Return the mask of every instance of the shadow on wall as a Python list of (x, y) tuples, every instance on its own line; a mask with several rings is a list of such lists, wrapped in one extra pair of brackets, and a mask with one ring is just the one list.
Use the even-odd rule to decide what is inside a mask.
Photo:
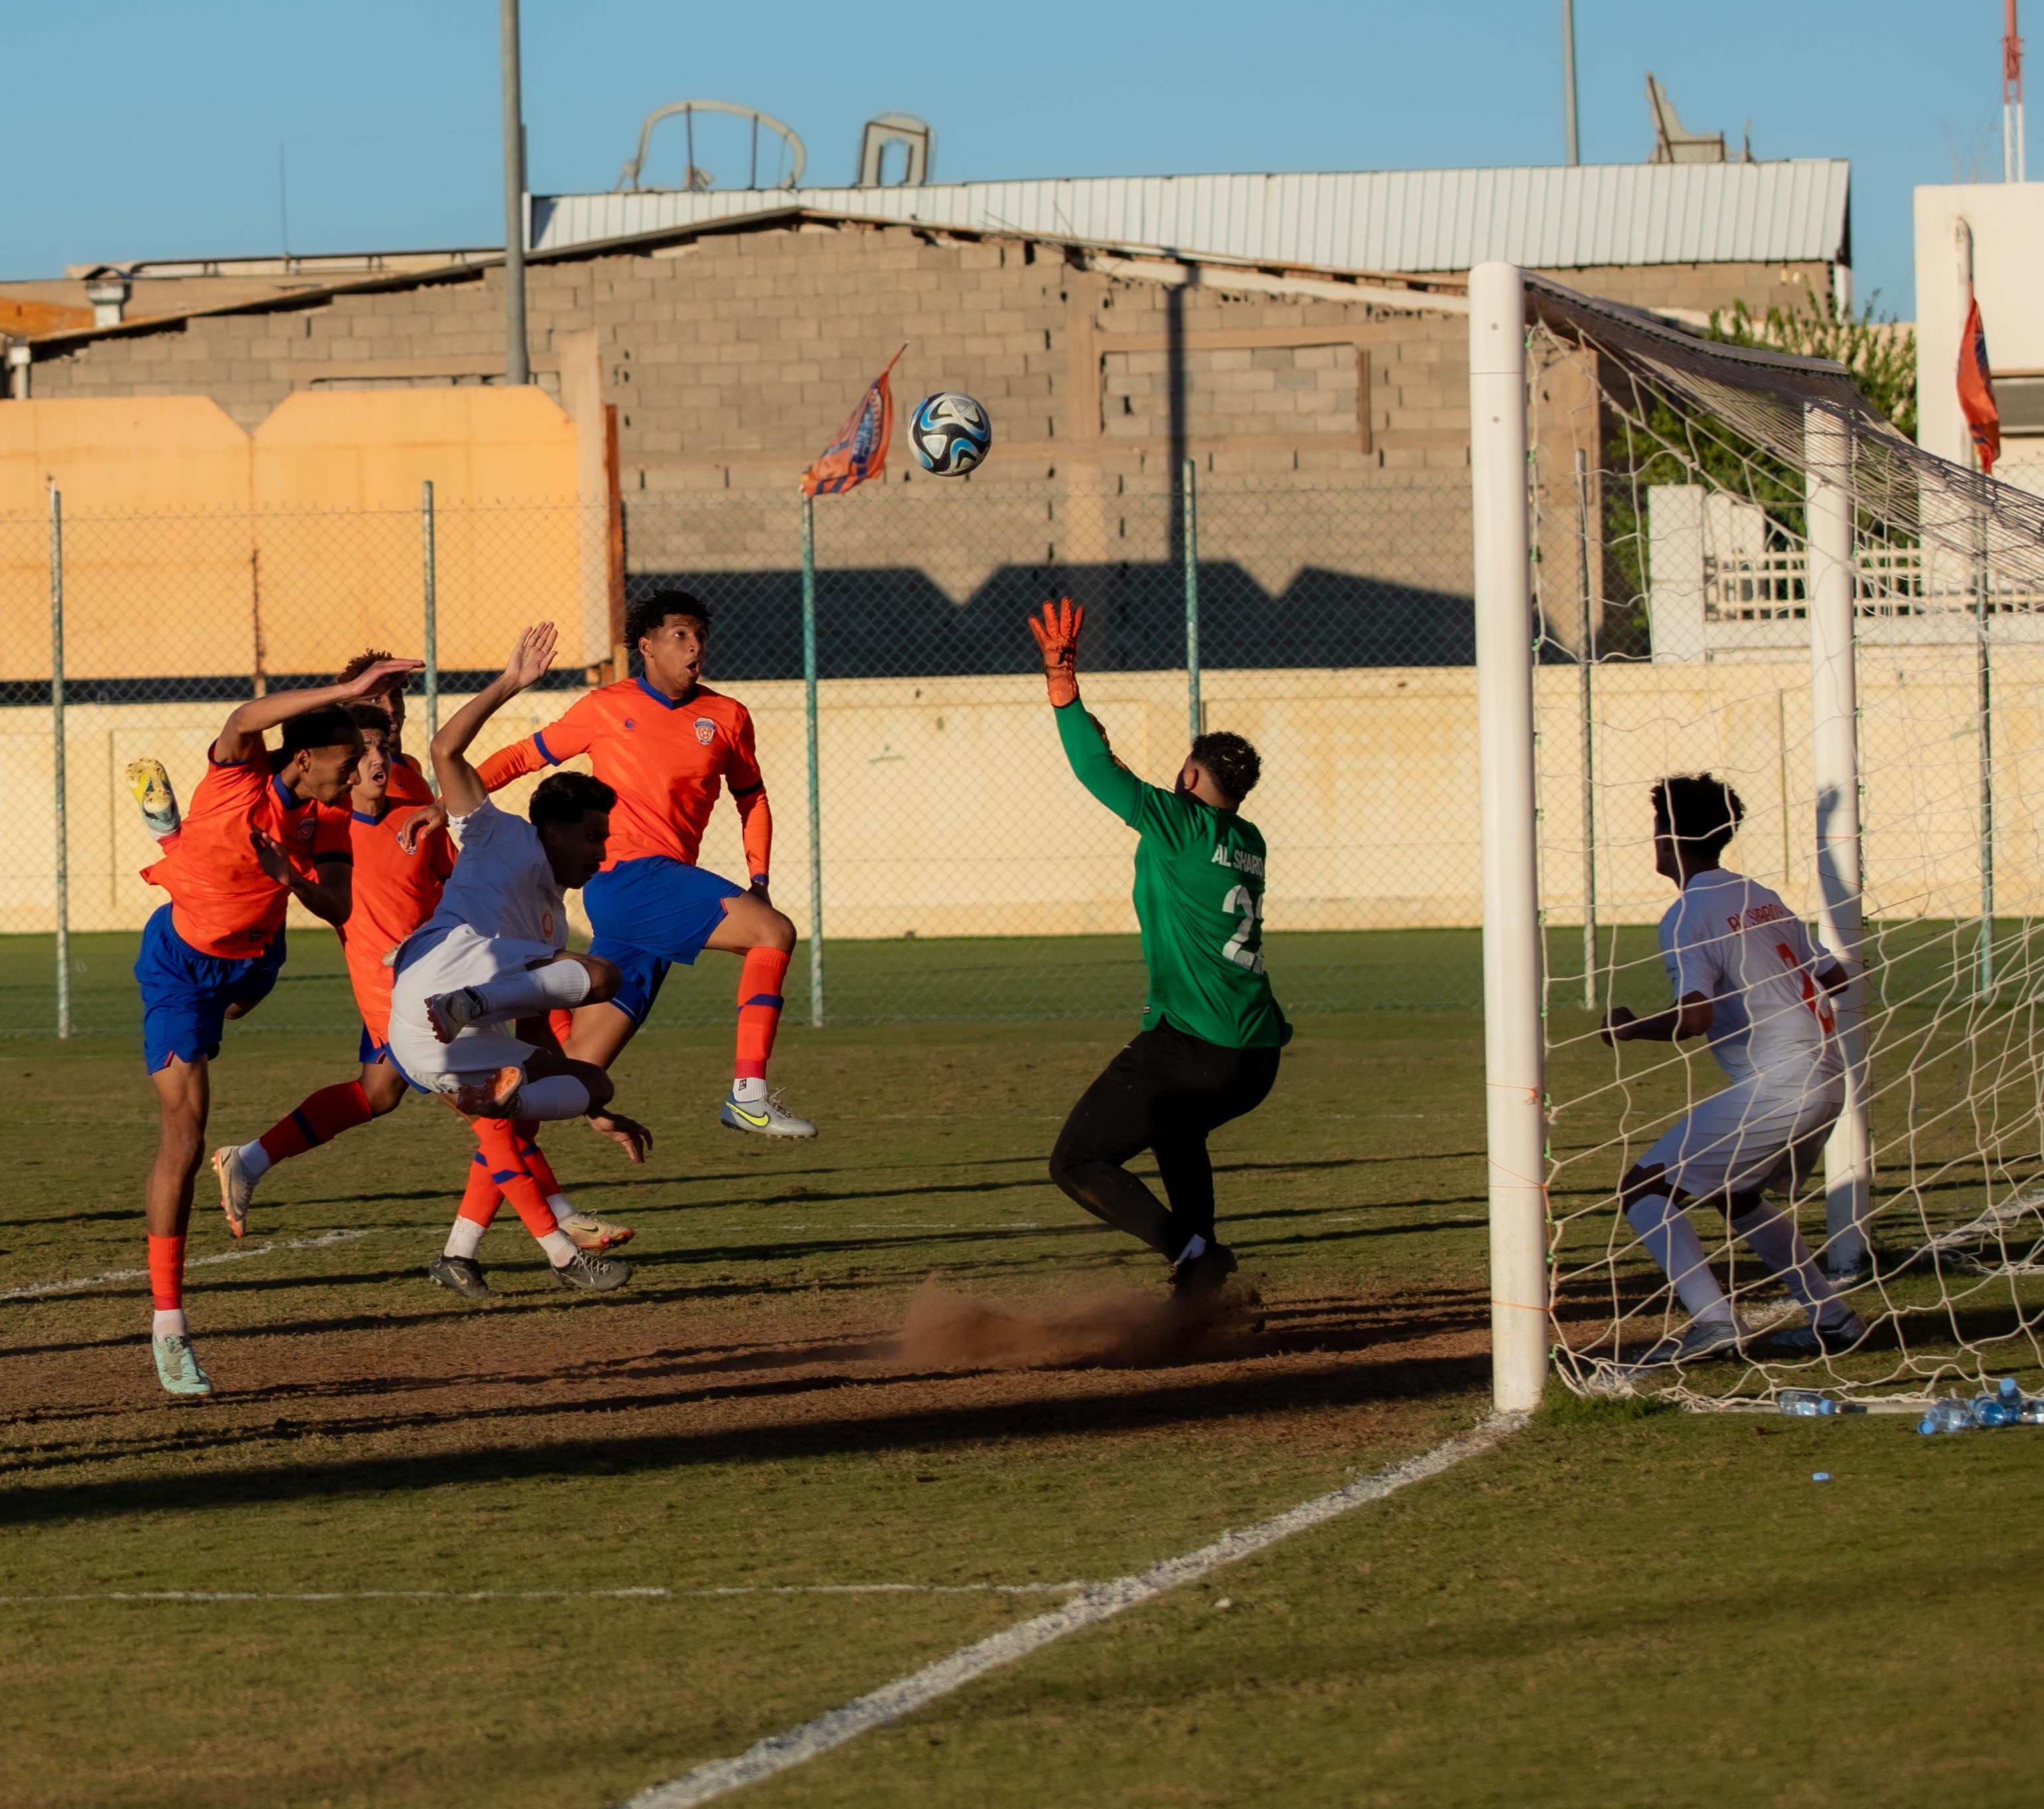
[[(1089, 607), (1082, 663), (1093, 671), (1170, 670), (1185, 663), (1185, 607), (1182, 567), (1164, 564), (1000, 569), (962, 606), (918, 570), (835, 568), (816, 573), (819, 674), (824, 678), (1006, 675), (1033, 669), (1038, 657), (1023, 618), (1044, 600), (1066, 593)], [(1329, 668), (1471, 665), (1474, 660), (1473, 603), (1469, 596), (1308, 567), (1274, 595), (1236, 563), (1202, 562), (1198, 577), (1201, 662), (1205, 669)], [(628, 595), (672, 586), (699, 595), (715, 614), (712, 666), (720, 681), (794, 679), (802, 675), (800, 574), (670, 570), (632, 574)]]

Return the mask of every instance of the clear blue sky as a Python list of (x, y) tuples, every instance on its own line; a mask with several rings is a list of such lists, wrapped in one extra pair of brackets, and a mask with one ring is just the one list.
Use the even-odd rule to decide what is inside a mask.
[[(1441, 167), (1562, 161), (1558, 0), (1172, 1), (1033, 0), (1028, 7), (898, 2), (887, 9), (758, 0), (524, 0), (524, 76), (531, 185), (541, 193), (609, 188), (651, 106), (692, 95), (743, 101), (787, 120), (808, 142), (811, 180), (847, 182), (861, 121), (889, 107), (922, 113), (938, 130), (940, 178)], [(277, 145), (287, 146), (291, 246), (302, 252), (501, 242), (497, 11), (494, 0), (103, 1), (16, 10), (10, 24), (0, 148), (14, 178), (0, 222), (0, 276), (56, 275), (64, 263), (133, 256), (271, 252), (279, 245)], [(1850, 157), (1859, 293), (1911, 313), (1910, 190), (1915, 184), (2000, 173), (1996, 0), (1577, 1), (1583, 159), (1635, 163), (1650, 146), (1642, 73), (1660, 74), (1689, 125), (1739, 136), (1749, 117), (1757, 155)], [(743, 142), (698, 143), (699, 163), (742, 172)], [(2033, 2), (2037, 52), (2044, 59), (2044, 6)]]

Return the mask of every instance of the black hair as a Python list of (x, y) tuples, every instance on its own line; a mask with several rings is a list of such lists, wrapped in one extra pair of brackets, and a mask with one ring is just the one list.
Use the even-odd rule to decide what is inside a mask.
[[(395, 658), (386, 650), (369, 649), (356, 655), (346, 663), (336, 676), (336, 683), (346, 684), (358, 678), (375, 664)], [(402, 674), (397, 688), (402, 689), (409, 684), (409, 674)]]
[(344, 707), (328, 705), (287, 719), (282, 724), (282, 751), (287, 756), (304, 750), (359, 743), (359, 731), (355, 720)]
[(624, 629), (624, 644), (630, 652), (636, 653), (640, 640), (659, 630), (669, 618), (678, 616), (695, 621), (700, 635), (707, 637), (712, 617), (708, 606), (691, 593), (677, 588), (663, 588), (637, 598), (627, 607)]
[(1714, 858), (1735, 836), (1746, 812), (1742, 801), (1728, 783), (1708, 773), (1670, 776), (1655, 782), (1651, 794), (1656, 833), (1668, 833), (1681, 845), (1697, 848)]
[(617, 802), (617, 793), (609, 785), (591, 775), (571, 770), (552, 773), (534, 789), (528, 807), (528, 818), (536, 828), (548, 824), (574, 824), (590, 812), (609, 812)]
[(388, 711), (378, 705), (362, 701), (352, 701), (342, 707), (359, 729), (378, 731), (387, 736), (393, 730), (392, 719)]
[(1217, 787), (1233, 802), (1238, 807), (1260, 780), (1261, 759), (1255, 748), (1243, 737), (1231, 732), (1218, 731), (1201, 734), (1193, 740), (1190, 758), (1204, 770)]

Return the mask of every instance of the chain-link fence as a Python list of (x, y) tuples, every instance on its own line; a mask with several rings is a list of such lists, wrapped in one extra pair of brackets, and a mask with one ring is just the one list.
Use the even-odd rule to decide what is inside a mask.
[[(893, 482), (815, 501), (749, 491), (628, 495), (617, 508), (547, 502), (398, 510), (113, 515), (70, 510), (0, 520), (0, 602), (9, 623), (0, 712), (14, 805), (0, 843), (0, 1004), (10, 1032), (129, 1031), (140, 1018), (129, 970), (141, 925), (163, 896), (140, 878), (156, 851), (123, 778), (129, 762), (153, 755), (188, 794), (228, 709), (260, 690), (325, 683), (353, 654), (376, 647), (429, 661), (409, 699), (405, 747), (421, 756), (432, 724), (494, 673), (525, 623), (551, 618), (562, 629), (557, 670), (487, 727), (481, 753), (548, 725), (587, 686), (628, 674), (622, 613), (632, 597), (670, 585), (694, 591), (713, 612), (707, 678), (751, 710), (776, 824), (773, 892), (803, 936), (788, 989), (797, 1021), (1134, 1016), (1144, 987), (1130, 900), (1132, 836), (1070, 778), (1044, 705), (1024, 613), (1060, 593), (1088, 606), (1082, 683), (1119, 754), (1140, 774), (1168, 785), (1197, 726), (1235, 728), (1262, 750), (1266, 777), (1247, 808), (1271, 847), (1269, 961), (1281, 998), (1292, 1013), (1477, 1005), (1480, 911), (1469, 490), (1464, 474), (1374, 473), (1368, 481), (1197, 476), (1189, 464), (1174, 482)], [(335, 937), (294, 908), (286, 976), (261, 1015), (273, 1027), (344, 1030), (352, 1014)], [(675, 973), (655, 1023), (726, 1022), (728, 975)], [(702, 850), (706, 866), (742, 873), (736, 815), (719, 811)]]

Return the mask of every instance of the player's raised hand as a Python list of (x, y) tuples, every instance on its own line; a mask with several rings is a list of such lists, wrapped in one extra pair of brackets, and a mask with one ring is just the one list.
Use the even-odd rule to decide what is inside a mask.
[(521, 691), (540, 681), (552, 664), (558, 637), (555, 624), (549, 621), (534, 624), (525, 630), (505, 666), (505, 676), (514, 689)]
[(1054, 605), (1047, 601), (1043, 605), (1040, 620), (1032, 615), (1028, 624), (1041, 651), (1049, 698), (1054, 707), (1062, 707), (1077, 700), (1076, 651), (1085, 616), (1084, 607), (1075, 607), (1067, 597)]
[(425, 663), (420, 659), (390, 658), (375, 662), (339, 689), (343, 697), (357, 700), (390, 693), (403, 689), (411, 674), (423, 669)]
[(653, 1143), (652, 1132), (642, 1123), (621, 1113), (603, 1112), (589, 1115), (588, 1121), (597, 1131), (618, 1143), (630, 1162), (643, 1166)]

